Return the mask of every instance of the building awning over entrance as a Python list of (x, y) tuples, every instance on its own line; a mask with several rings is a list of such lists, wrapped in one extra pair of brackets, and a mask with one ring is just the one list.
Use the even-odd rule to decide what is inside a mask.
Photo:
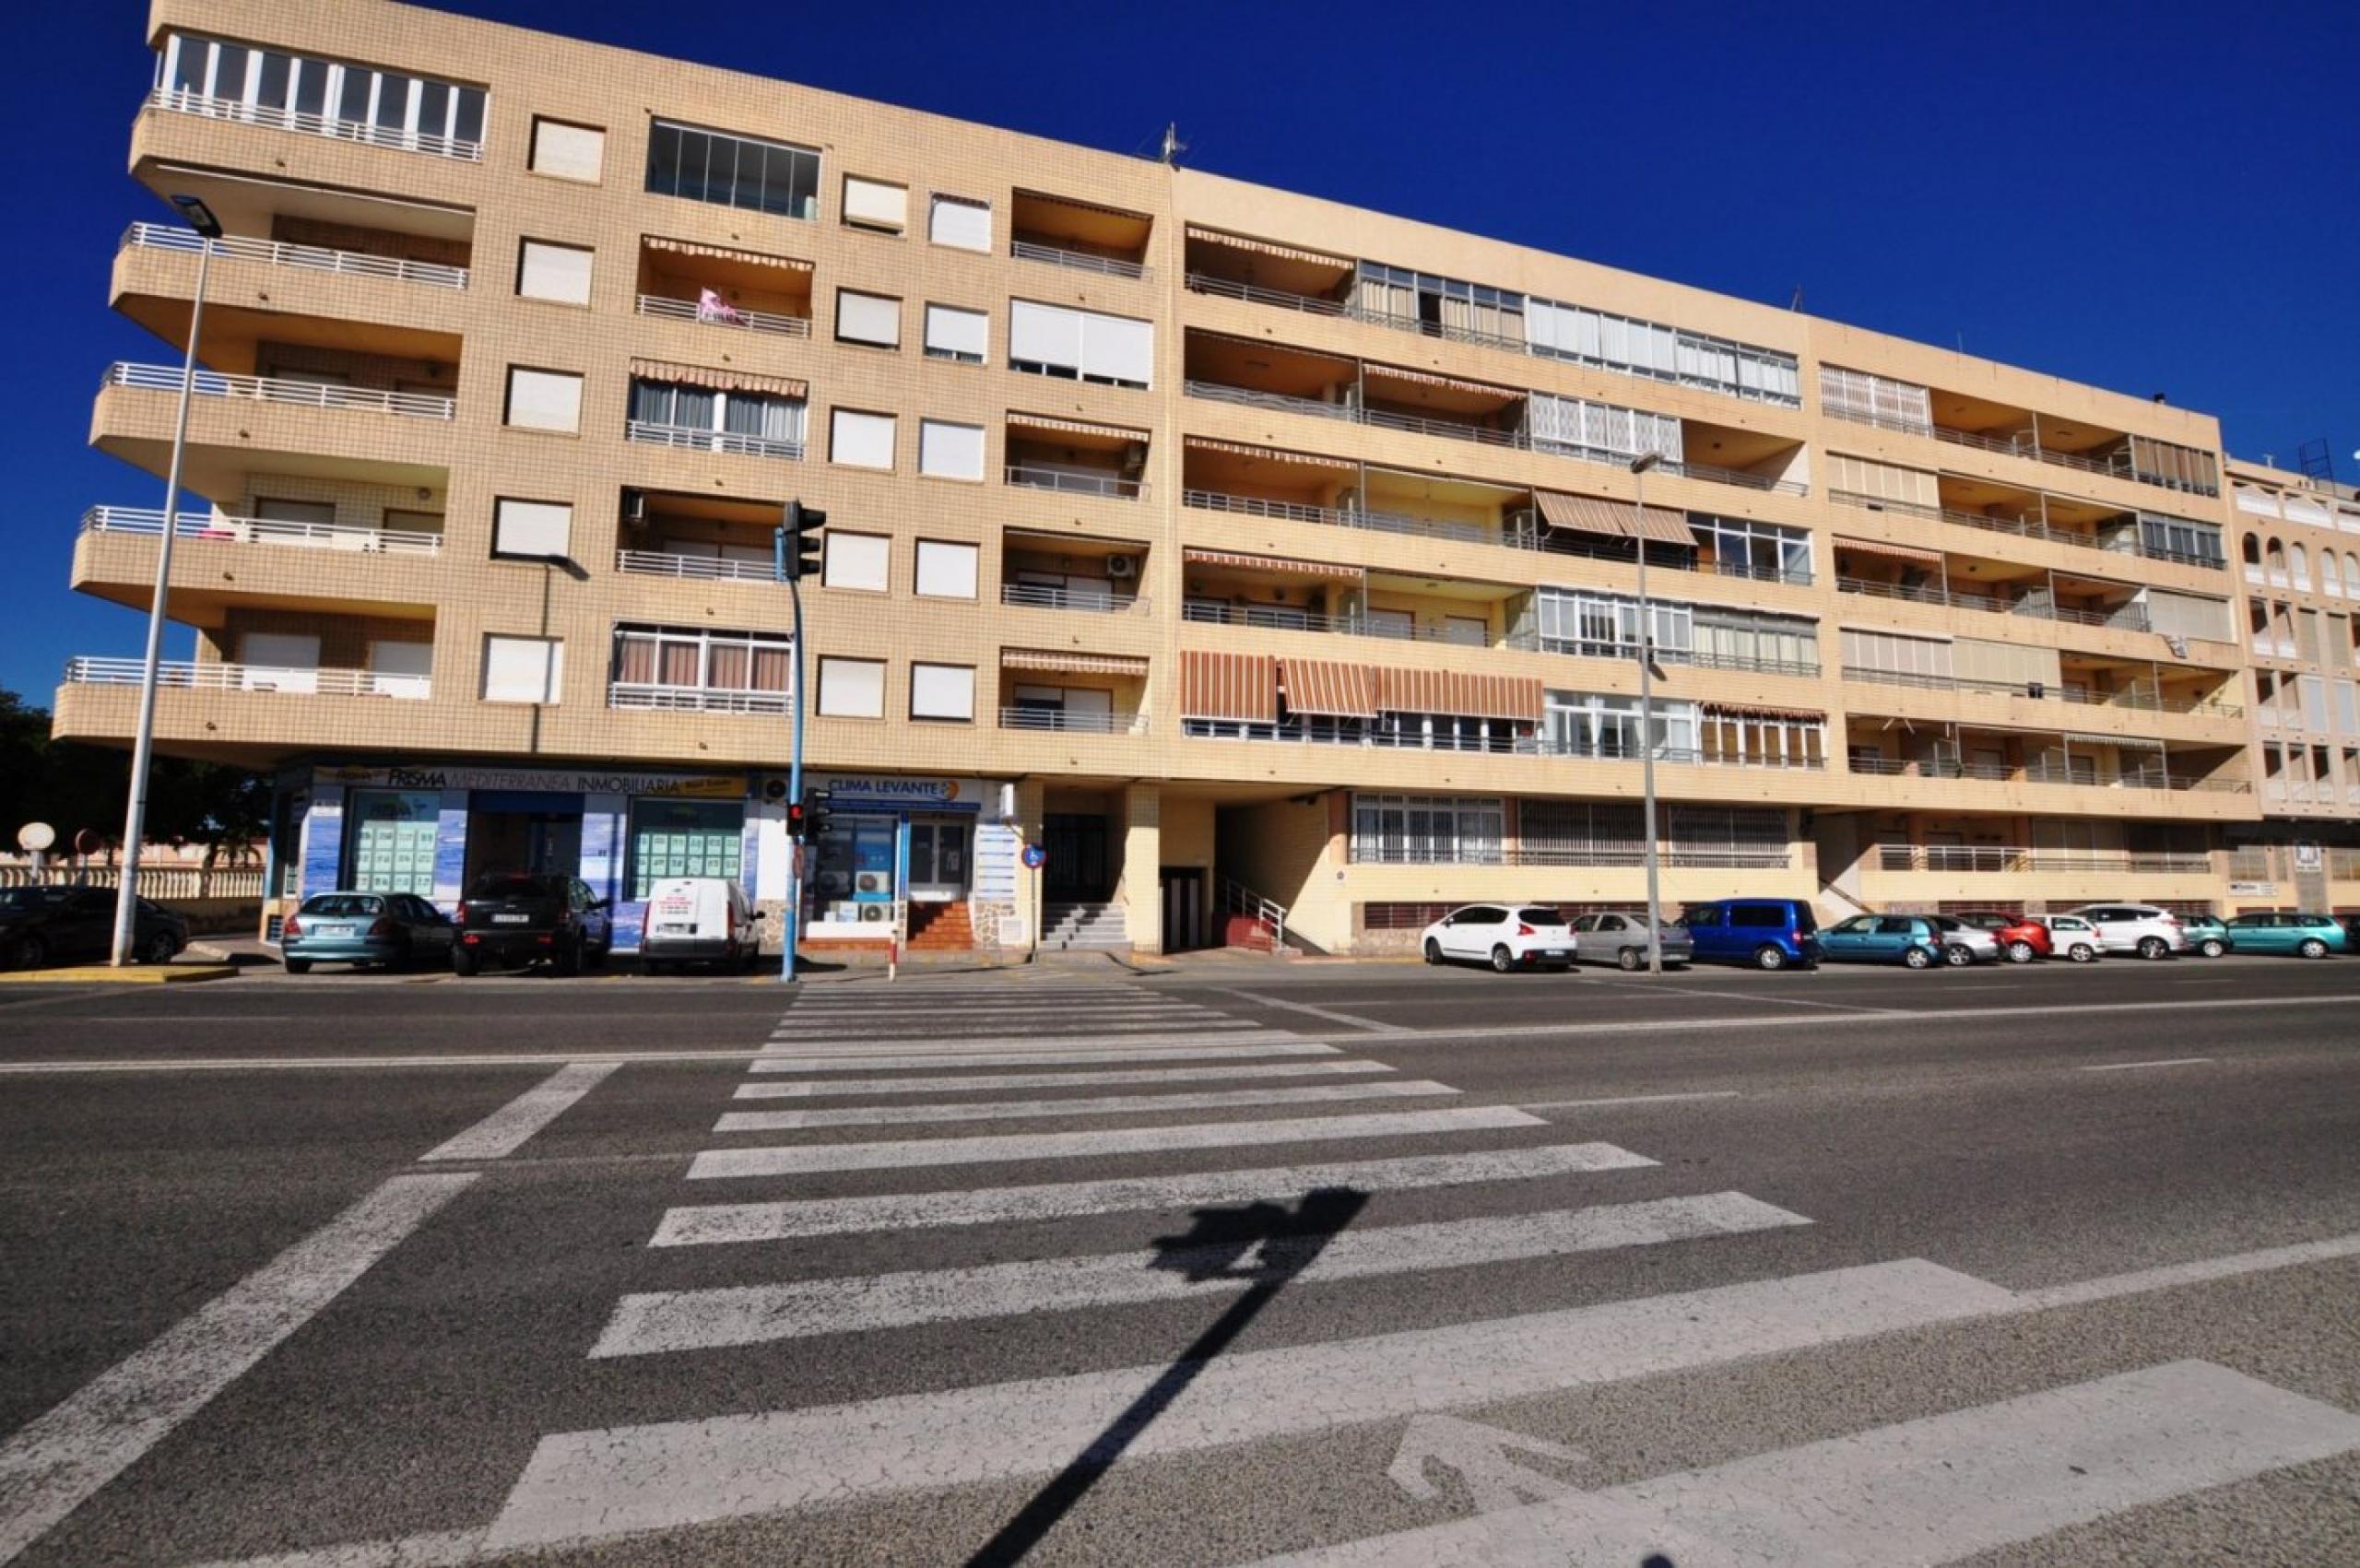
[(1387, 712), (1438, 713), (1540, 723), (1544, 710), (1543, 683), (1538, 678), (1394, 668), (1376, 669), (1378, 706)]
[(1002, 667), (1031, 672), (1097, 675), (1145, 678), (1150, 666), (1146, 657), (1047, 650), (1003, 649), (1001, 655)]
[(808, 384), (801, 380), (757, 374), (750, 372), (633, 358), (631, 363), (631, 374), (637, 379), (697, 386), (722, 392), (738, 391), (760, 393), (797, 400), (808, 396)]
[(1363, 568), (1305, 561), (1193, 548), (1186, 548), (1183, 555), (1186, 564), (1229, 567), (1283, 574), (1359, 582), (1363, 575)]
[(1336, 661), (1288, 657), (1281, 661), (1281, 675), (1287, 709), (1292, 714), (1334, 717), (1374, 718), (1380, 711), (1377, 701), (1378, 671), (1372, 667)]
[(1541, 490), (1534, 492), (1543, 520), (1549, 526), (1605, 536), (1636, 538), (1677, 546), (1694, 546), (1694, 536), (1681, 513), (1658, 508), (1643, 508), (1614, 501)]
[(1180, 711), (1182, 718), (1233, 721), (1268, 724), (1277, 719), (1277, 661), (1273, 656), (1197, 650), (1182, 650)]

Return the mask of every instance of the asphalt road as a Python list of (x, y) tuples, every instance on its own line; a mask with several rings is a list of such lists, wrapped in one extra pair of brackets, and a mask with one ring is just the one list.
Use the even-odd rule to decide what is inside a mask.
[(762, 980), (259, 976), (204, 986), (0, 993), (0, 1563), (1241, 1563), (1326, 1547), (1339, 1562), (2320, 1563), (2360, 1561), (2360, 961), (2226, 960), (1961, 972), (1521, 975), (1400, 966), (1200, 961), (1153, 978), (1106, 968), (822, 982), (790, 996)]

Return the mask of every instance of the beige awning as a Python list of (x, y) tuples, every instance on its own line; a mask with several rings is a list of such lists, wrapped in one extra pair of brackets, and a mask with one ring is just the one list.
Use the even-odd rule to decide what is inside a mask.
[(1466, 674), (1438, 670), (1384, 668), (1376, 671), (1378, 706), (1389, 712), (1441, 713), (1539, 723), (1544, 713), (1543, 684), (1539, 678)]
[(1186, 564), (1220, 566), (1267, 572), (1280, 574), (1358, 581), (1365, 574), (1363, 568), (1326, 563), (1309, 562), (1189, 547), (1183, 551)]
[(1432, 372), (1393, 366), (1370, 363), (1363, 367), (1368, 378), (1383, 378), (1439, 387), (1477, 395), (1514, 398), (1526, 395), (1516, 390), (1491, 384), (1469, 382)]
[(1143, 678), (1149, 674), (1149, 662), (1145, 657), (1027, 649), (1003, 649), (1001, 655), (1002, 667), (1025, 671), (1107, 676)]
[(1339, 717), (1374, 718), (1380, 711), (1377, 701), (1378, 671), (1371, 667), (1337, 661), (1289, 657), (1281, 660), (1280, 668), (1287, 710), (1292, 714)]
[(1006, 415), (1006, 424), (1011, 428), (1033, 430), (1087, 437), (1105, 442), (1145, 444), (1150, 438), (1146, 431), (1056, 417), (1011, 411)]
[(1191, 224), (1186, 227), (1186, 238), (1235, 249), (1312, 265), (1354, 269), (1357, 264), (1349, 259), (1264, 240), (1251, 239)]
[(2161, 751), (2165, 749), (2165, 742), (2157, 738), (2131, 736), (2111, 736), (2090, 733), (2066, 732), (2061, 735), (2062, 741), (2071, 744), (2096, 747), (2129, 748)]
[(1277, 660), (1271, 656), (1185, 649), (1181, 654), (1180, 715), (1184, 718), (1271, 724), (1277, 720)]
[(813, 272), (813, 264), (808, 261), (693, 242), (683, 241), (645, 234), (642, 242), (646, 248), (687, 256), (722, 260), (747, 265), (799, 273)]
[(1682, 513), (1659, 508), (1644, 508), (1605, 499), (1540, 490), (1534, 492), (1543, 520), (1549, 526), (1611, 537), (1639, 538), (1670, 545), (1693, 547), (1695, 539)]
[(1349, 460), (1285, 451), (1190, 435), (1186, 440), (1186, 446), (1190, 450), (1215, 452), (1280, 465), (1357, 475), (1359, 465)]
[(1150, 223), (1153, 219), (1148, 215), (1133, 210), (1060, 195), (1055, 195), (1030, 189), (1019, 189), (1013, 194), (1020, 199), (1085, 212), (1096, 213), (1142, 223)]
[(739, 371), (635, 359), (631, 361), (631, 373), (634, 378), (698, 386), (713, 390), (758, 392), (797, 400), (807, 397), (808, 386), (803, 381)]
[(1825, 715), (1823, 712), (1770, 706), (1717, 702), (1706, 702), (1702, 705), (1705, 716), (1711, 718), (1724, 717), (1763, 719), (1784, 722), (1818, 723), (1824, 721)]
[(1833, 540), (1835, 548), (1939, 566), (1942, 563), (1943, 558), (1941, 552), (1883, 541), (1860, 539), (1837, 535)]

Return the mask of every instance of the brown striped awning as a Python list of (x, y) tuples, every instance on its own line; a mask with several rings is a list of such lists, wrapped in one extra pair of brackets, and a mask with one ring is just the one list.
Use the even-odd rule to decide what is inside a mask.
[(1940, 566), (1943, 559), (1941, 552), (1886, 541), (1863, 539), (1836, 535), (1832, 541), (1836, 548)]
[(757, 374), (751, 372), (634, 358), (631, 362), (631, 374), (639, 379), (698, 386), (712, 390), (757, 392), (798, 400), (808, 396), (807, 383), (801, 380)]
[(1095, 675), (1143, 678), (1149, 674), (1149, 662), (1145, 657), (1044, 650), (1002, 649), (1001, 659), (1002, 667), (1032, 672)]
[(1190, 223), (1186, 230), (1187, 239), (1306, 264), (1351, 269), (1356, 265), (1349, 259), (1272, 242), (1238, 236)]
[(1760, 719), (1795, 723), (1816, 723), (1824, 721), (1825, 715), (1823, 712), (1771, 706), (1718, 702), (1706, 702), (1702, 705), (1705, 716), (1711, 718), (1722, 717)]
[(1549, 526), (1612, 537), (1638, 538), (1666, 544), (1693, 547), (1696, 541), (1682, 513), (1659, 508), (1643, 508), (1606, 499), (1538, 490), (1534, 493), (1543, 520)]
[(1526, 395), (1521, 392), (1492, 384), (1469, 382), (1436, 373), (1400, 367), (1371, 363), (1363, 367), (1368, 378), (1382, 378), (1434, 386), (1471, 395), (1512, 398)]
[(1539, 723), (1544, 712), (1543, 684), (1539, 678), (1469, 674), (1437, 670), (1386, 668), (1376, 670), (1378, 706), (1389, 712), (1445, 713)]
[(1117, 427), (1113, 427), (1059, 417), (1044, 416), (1011, 410), (1006, 416), (1006, 424), (1011, 428), (1035, 430), (1087, 438), (1111, 443), (1146, 443), (1150, 438), (1147, 431)]
[(1196, 650), (1181, 651), (1180, 716), (1186, 719), (1224, 720), (1268, 724), (1276, 722), (1278, 706), (1277, 661), (1273, 656)]
[(1336, 661), (1286, 657), (1280, 664), (1281, 676), (1287, 710), (1296, 715), (1373, 718), (1380, 712), (1376, 698), (1378, 671), (1372, 667)]
[(747, 265), (799, 273), (813, 271), (813, 264), (808, 261), (699, 242), (647, 235), (643, 237), (643, 243), (648, 249), (671, 253), (686, 256), (722, 260)]
[(1279, 574), (1358, 581), (1364, 575), (1363, 568), (1326, 563), (1310, 562), (1190, 547), (1183, 551), (1186, 564), (1219, 566), (1268, 572)]
[(1337, 472), (1348, 475), (1357, 474), (1359, 465), (1351, 460), (1291, 452), (1190, 435), (1185, 442), (1189, 450), (1215, 452), (1278, 465)]

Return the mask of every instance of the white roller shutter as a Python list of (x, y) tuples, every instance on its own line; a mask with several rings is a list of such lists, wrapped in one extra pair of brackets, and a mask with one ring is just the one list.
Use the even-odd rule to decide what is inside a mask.
[(1102, 378), (1145, 387), (1152, 383), (1153, 354), (1153, 327), (1150, 322), (1093, 313), (1083, 313), (1080, 368), (1084, 377)]
[(844, 222), (901, 233), (907, 225), (907, 188), (903, 185), (847, 175), (844, 183)]
[(825, 587), (883, 591), (888, 588), (890, 572), (890, 536), (830, 531), (826, 535), (822, 582)]
[(971, 480), (983, 479), (985, 465), (985, 432), (983, 427), (925, 419), (921, 423), (920, 472), (925, 475)]
[(929, 240), (934, 244), (989, 253), (993, 248), (991, 207), (985, 203), (937, 195), (933, 199), (930, 211)]
[(373, 640), (369, 644), (370, 688), (377, 694), (406, 700), (423, 700), (431, 695), (431, 670), (432, 648), (431, 643)]
[(822, 656), (819, 661), (818, 709), (822, 716), (878, 718), (883, 717), (883, 688), (885, 665), (880, 661)]
[(243, 684), (247, 690), (310, 693), (316, 692), (321, 643), (316, 635), (248, 632), (239, 640), (240, 661), (244, 666)]
[(570, 504), (502, 499), (496, 502), (493, 554), (502, 556), (562, 559), (570, 555), (570, 528), (572, 510)]
[(1024, 301), (1013, 301), (1010, 305), (1009, 330), (1009, 359), (1079, 371), (1082, 364), (1083, 312)]
[(935, 540), (922, 540), (917, 543), (915, 589), (917, 595), (965, 599), (976, 599), (979, 553), (975, 545)]
[(525, 239), (521, 246), (517, 289), (519, 297), (575, 304), (589, 304), (594, 253), (591, 249)]
[(831, 461), (836, 465), (889, 470), (894, 466), (895, 416), (841, 409), (832, 410)]
[(983, 362), (988, 360), (989, 316), (984, 312), (932, 303), (926, 306), (925, 346), (927, 352)]
[(899, 348), (900, 300), (840, 289), (837, 335), (840, 339), (891, 348)]
[(512, 367), (510, 371), (506, 422), (511, 426), (571, 432), (578, 431), (583, 378), (578, 374)]
[(911, 666), (911, 717), (915, 718), (969, 721), (974, 719), (974, 669), (971, 666), (913, 663)]
[(483, 701), (550, 704), (558, 701), (562, 673), (562, 642), (542, 638), (490, 635), (485, 639), (482, 691)]
[(537, 118), (534, 124), (530, 168), (535, 173), (594, 183), (601, 178), (605, 132), (597, 129)]

